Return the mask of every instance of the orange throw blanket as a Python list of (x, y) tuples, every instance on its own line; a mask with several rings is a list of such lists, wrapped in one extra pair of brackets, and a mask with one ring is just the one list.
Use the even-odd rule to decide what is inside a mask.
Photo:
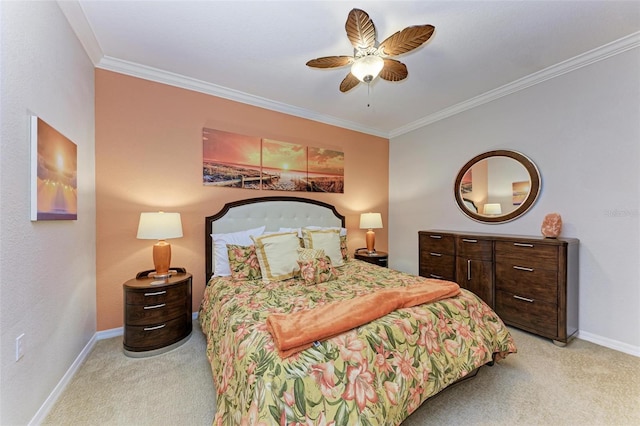
[(313, 309), (287, 314), (270, 314), (267, 319), (267, 327), (273, 338), (282, 358), (286, 358), (298, 352), (308, 348), (316, 341), (325, 340), (381, 317), (397, 309), (406, 308), (456, 296), (461, 293), (458, 284), (449, 281), (426, 279), (423, 284), (379, 290), (373, 293), (353, 299), (334, 302)]

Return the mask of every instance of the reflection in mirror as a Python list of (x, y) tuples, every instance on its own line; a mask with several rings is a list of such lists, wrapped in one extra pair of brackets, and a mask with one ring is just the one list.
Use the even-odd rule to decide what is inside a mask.
[(478, 155), (467, 163), (458, 174), (454, 189), (457, 203), (463, 212), (471, 218), (482, 222), (497, 223), (512, 220), (526, 212), (534, 203), (540, 189), (540, 178), (537, 168), (528, 158), (521, 154), (513, 151), (497, 150)]

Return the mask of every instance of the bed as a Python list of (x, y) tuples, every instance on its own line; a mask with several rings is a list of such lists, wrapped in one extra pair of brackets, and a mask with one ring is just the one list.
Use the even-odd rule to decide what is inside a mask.
[[(472, 293), (460, 288), (452, 298), (441, 292), (446, 284), (448, 292), (454, 283), (418, 277), (350, 258), (346, 250), (345, 219), (331, 204), (295, 197), (262, 197), (227, 204), (219, 213), (206, 218), (205, 241), (207, 285), (199, 313), (199, 320), (207, 341), (207, 356), (210, 362), (217, 394), (214, 425), (260, 424), (351, 425), (398, 425), (426, 400), (454, 383), (474, 375), (481, 366), (493, 363), (517, 351), (511, 335), (494, 311)], [(370, 310), (359, 305), (383, 292), (390, 295), (428, 286), (440, 291), (440, 299), (424, 304), (407, 304), (371, 321), (346, 329), (287, 351), (276, 332), (276, 319), (301, 327), (298, 338), (309, 330), (320, 328), (346, 313), (346, 320)], [(257, 260), (247, 252), (264, 250), (263, 243), (275, 239), (290, 240), (289, 233), (299, 239), (299, 255), (310, 254), (305, 245), (317, 251), (323, 241), (330, 256), (322, 252), (310, 259), (299, 260), (300, 272), (292, 278), (274, 279), (273, 271), (259, 268), (270, 261), (265, 258)], [(252, 236), (250, 246), (226, 243), (231, 275), (224, 275), (216, 257), (221, 250), (220, 237), (244, 233), (252, 229), (262, 229), (262, 234)], [(309, 264), (314, 264), (316, 275), (306, 273)], [(381, 307), (390, 297), (385, 296), (374, 305)], [(336, 233), (340, 242), (339, 255), (335, 250)], [(258, 268), (266, 276), (255, 276)], [(286, 322), (295, 317), (302, 322)], [(246, 272), (250, 262), (253, 272)]]

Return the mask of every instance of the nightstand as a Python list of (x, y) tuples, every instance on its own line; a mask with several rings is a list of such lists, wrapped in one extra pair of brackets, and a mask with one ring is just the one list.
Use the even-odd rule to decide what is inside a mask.
[(139, 273), (137, 277), (128, 281), (123, 284), (124, 296), (124, 332), (123, 345), (125, 355), (132, 357), (143, 357), (155, 355), (166, 352), (177, 347), (186, 342), (192, 331), (192, 275), (188, 273), (182, 268), (177, 268), (175, 273), (168, 278), (163, 280), (147, 276), (149, 271)]
[(377, 251), (369, 254), (366, 250), (357, 250), (354, 255), (355, 258), (369, 263), (375, 264), (382, 267), (388, 267), (388, 254), (385, 252)]

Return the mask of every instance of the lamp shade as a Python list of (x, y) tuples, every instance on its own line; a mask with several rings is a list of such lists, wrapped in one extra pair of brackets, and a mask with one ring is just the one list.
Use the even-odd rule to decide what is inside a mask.
[(180, 213), (156, 212), (142, 212), (140, 217), (137, 234), (137, 239), (150, 239), (163, 240), (173, 238), (179, 238), (183, 236), (182, 226)]
[(484, 214), (489, 215), (497, 215), (502, 214), (501, 205), (502, 204), (496, 203), (487, 203), (489, 204), (484, 204)]
[(363, 213), (360, 217), (360, 229), (374, 229), (383, 228), (381, 214), (379, 213)]
[(384, 60), (380, 56), (374, 55), (368, 55), (360, 58), (356, 59), (351, 68), (351, 73), (362, 82), (369, 83), (376, 78), (384, 67)]

